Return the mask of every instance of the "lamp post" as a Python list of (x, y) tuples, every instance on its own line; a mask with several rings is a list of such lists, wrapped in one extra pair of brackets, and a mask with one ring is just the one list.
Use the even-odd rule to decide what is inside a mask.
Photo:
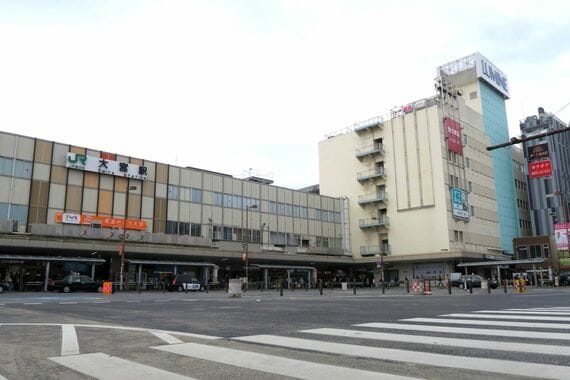
[(248, 220), (249, 210), (252, 209), (256, 209), (258, 205), (255, 204), (248, 206), (246, 206), (246, 232), (244, 238), (244, 245), (243, 243), (244, 249), (245, 271), (245, 288), (243, 289), (247, 290), (248, 288), (248, 284), (249, 262), (249, 254), (248, 250), (249, 242), (249, 234), (250, 236), (249, 229)]
[(124, 290), (124, 276), (125, 256), (126, 234), (127, 229), (126, 227), (128, 208), (128, 196), (130, 190), (135, 190), (138, 188), (135, 186), (128, 186), (126, 191), (125, 198), (125, 209), (122, 226), (122, 230), (121, 241), (119, 249), (120, 261), (120, 276), (119, 283), (121, 292)]

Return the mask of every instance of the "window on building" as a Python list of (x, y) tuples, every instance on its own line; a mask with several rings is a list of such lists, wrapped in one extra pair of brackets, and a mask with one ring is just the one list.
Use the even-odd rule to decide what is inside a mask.
[(470, 208), (470, 214), (471, 216), (475, 216), (475, 209), (473, 205), (471, 205)]
[(548, 244), (544, 244), (543, 247), (543, 256), (544, 258), (548, 258), (550, 257), (549, 246)]
[(28, 179), (31, 178), (32, 170), (32, 163), (27, 161), (17, 160), (15, 160), (14, 167), (14, 175), (15, 177), (24, 178)]
[(190, 230), (190, 235), (196, 237), (201, 237), (202, 235), (202, 226), (201, 224), (191, 223)]
[(214, 192), (213, 197), (213, 204), (216, 206), (223, 206), (223, 194), (218, 192)]
[(200, 189), (192, 188), (191, 191), (191, 201), (195, 203), (202, 203), (202, 190)]
[(467, 168), (470, 168), (470, 159), (466, 157), (465, 160), (465, 164)]
[(470, 181), (468, 181), (468, 191), (471, 192), (472, 192), (472, 182)]
[(459, 232), (458, 230), (454, 230), (454, 241), (459, 241)]
[(171, 200), (178, 200), (179, 198), (179, 188), (176, 186), (172, 185), (168, 185), (168, 199)]
[(523, 260), (528, 259), (528, 253), (527, 246), (519, 246), (516, 248), (517, 252), (517, 256), (519, 260)]
[(469, 95), (470, 100), (472, 100), (477, 99), (478, 95), (476, 91), (472, 92), (470, 92)]
[(464, 241), (463, 235), (463, 231), (459, 231), (459, 241), (462, 242)]
[(529, 246), (530, 250), (530, 258), (541, 258), (541, 245), (533, 244)]

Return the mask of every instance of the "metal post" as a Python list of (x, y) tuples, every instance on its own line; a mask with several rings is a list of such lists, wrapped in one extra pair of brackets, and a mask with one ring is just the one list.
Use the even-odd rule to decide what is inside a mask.
[(488, 290), (488, 294), (492, 293), (491, 292), (491, 288), (490, 283), (491, 279), (489, 278), (487, 279), (488, 283), (488, 287), (487, 285)]
[(505, 278), (503, 282), (504, 292), (506, 295), (507, 291), (507, 279)]
[(356, 285), (355, 278), (352, 279), (353, 290), (353, 294), (356, 295)]
[(323, 295), (323, 283), (322, 279), (319, 279), (319, 289), (320, 295)]
[(45, 273), (44, 284), (44, 292), (47, 292), (48, 288), (49, 277), (50, 263), (48, 260), (46, 263)]
[(283, 296), (283, 280), (281, 277), (279, 280), (279, 286), (280, 296)]
[(91, 280), (94, 281), (95, 279), (95, 265), (93, 262), (91, 265)]
[(406, 290), (409, 295), (410, 292), (409, 279), (407, 278), (405, 279), (406, 285)]
[(139, 294), (141, 293), (142, 283), (142, 264), (139, 264), (138, 277), (138, 288)]
[(448, 290), (448, 294), (450, 294), (451, 296), (452, 292), (452, 284), (449, 278), (449, 277), (448, 275), (447, 284)]

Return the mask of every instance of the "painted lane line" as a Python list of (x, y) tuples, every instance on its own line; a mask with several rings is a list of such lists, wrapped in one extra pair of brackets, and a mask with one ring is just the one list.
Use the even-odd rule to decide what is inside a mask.
[(102, 353), (91, 353), (88, 354), (58, 357), (53, 357), (48, 359), (61, 365), (97, 379), (108, 380), (115, 380), (119, 379), (123, 380), (148, 379), (157, 378), (155, 379), (182, 380), (193, 379), (171, 372), (119, 358)]
[(152, 334), (165, 342), (169, 344), (179, 344), (184, 343), (183, 341), (167, 333), (162, 332), (158, 331), (148, 331)]
[(267, 335), (259, 335), (234, 338), (233, 339), (241, 341), (289, 348), (297, 350), (309, 350), (319, 352), (384, 360), (418, 364), (432, 366), (463, 369), (511, 375), (528, 376), (536, 378), (559, 379), (568, 379), (567, 375), (570, 371), (570, 367), (553, 365), (474, 357), (466, 357), (405, 350), (371, 347), (314, 340)]
[(377, 340), (424, 344), (438, 346), (446, 346), (490, 350), (514, 352), (524, 352), (553, 355), (570, 356), (570, 351), (567, 346), (559, 346), (523, 343), (513, 343), (509, 342), (467, 339), (449, 338), (432, 336), (412, 335), (384, 333), (326, 328), (299, 331), (303, 333), (318, 334), (331, 336)]
[(214, 346), (191, 343), (179, 344), (181, 345), (158, 346), (150, 348), (186, 356), (264, 372), (297, 378), (326, 380), (333, 379), (391, 379), (398, 380), (411, 379), (413, 378), (382, 373), (316, 363), (253, 352), (237, 350)]
[(440, 326), (408, 324), (382, 323), (366, 323), (362, 324), (353, 325), (358, 327), (377, 328), (396, 330), (431, 332), (435, 332), (456, 334), (479, 335), (483, 336), (524, 338), (557, 340), (570, 341), (570, 334), (566, 333), (561, 333), (539, 332), (533, 331), (511, 330), (487, 329), (470, 328), (454, 327)]
[[(83, 324), (74, 324), (75, 327), (88, 328), (113, 329), (112, 330), (136, 331), (143, 332), (156, 331), (168, 334), (195, 338), (207, 340), (214, 340), (221, 339), (221, 337), (191, 333), (176, 331), (160, 330), (144, 328), (133, 327), (123, 326), (105, 325)], [(0, 326), (53, 326), (60, 327), (65, 324), (57, 323), (0, 323)]]
[(444, 314), (439, 316), (449, 317), (462, 318), (487, 319), (502, 319), (525, 320), (550, 321), (566, 322), (570, 322), (570, 317), (561, 317), (539, 316), (513, 315), (496, 315), (476, 314), (478, 315), (463, 313), (452, 313), (450, 314)]
[(0, 376), (0, 380), (9, 380), (7, 378), (1, 375)]
[(476, 320), (454, 319), (425, 318), (424, 318), (411, 318), (407, 319), (403, 319), (402, 321), (431, 323), (448, 324), (474, 325), (493, 326), (519, 327), (530, 328), (562, 329), (570, 329), (570, 324), (546, 323), (517, 322), (509, 321)]
[[(182, 301), (187, 302), (194, 302), (199, 300), (196, 299), (182, 299)], [(202, 301), (204, 301), (203, 299)]]
[(497, 311), (484, 310), (480, 311), (476, 311), (473, 313), (492, 314), (513, 314), (534, 315), (570, 315), (570, 312), (547, 311), (511, 311), (505, 310)]
[(107, 304), (112, 302), (110, 301), (94, 301), (90, 303), (99, 304)]
[(172, 300), (154, 300), (154, 302), (169, 302)]
[(71, 301), (69, 302), (59, 302), (60, 305), (75, 304), (77, 304), (77, 302)]
[(41, 305), (44, 303), (40, 302), (29, 302), (27, 303), (23, 303), (23, 305)]
[(126, 301), (126, 303), (139, 303), (142, 301), (138, 300), (130, 300)]
[(73, 355), (77, 355), (80, 353), (78, 340), (74, 324), (72, 325), (65, 324), (61, 326), (62, 339), (61, 348), (61, 356)]

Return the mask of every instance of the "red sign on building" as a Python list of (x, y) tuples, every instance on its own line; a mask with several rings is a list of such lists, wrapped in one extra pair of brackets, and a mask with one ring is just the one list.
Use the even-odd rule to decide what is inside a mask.
[(447, 149), (459, 154), (463, 154), (463, 146), (461, 133), (461, 129), (459, 123), (452, 119), (448, 118), (444, 118), (444, 122), (445, 134), (447, 141)]
[(542, 160), (544, 161), (533, 162), (529, 163), (529, 172), (530, 178), (536, 178), (549, 176), (552, 174), (551, 161), (549, 160)]

